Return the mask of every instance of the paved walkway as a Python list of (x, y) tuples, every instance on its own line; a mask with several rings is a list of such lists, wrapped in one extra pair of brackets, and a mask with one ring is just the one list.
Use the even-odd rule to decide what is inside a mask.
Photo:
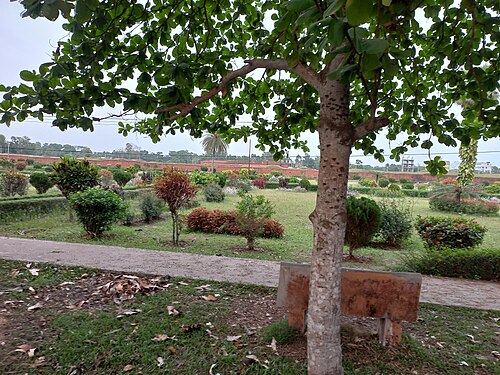
[[(0, 258), (36, 262), (47, 262), (65, 265), (87, 267), (120, 272), (131, 272), (182, 277), (277, 287), (279, 274), (279, 262), (244, 259), (240, 258), (212, 256), (117, 247), (14, 238), (0, 237)], [(500, 310), (500, 283), (423, 276), (423, 282), (420, 301), (444, 305), (459, 306), (491, 310)]]

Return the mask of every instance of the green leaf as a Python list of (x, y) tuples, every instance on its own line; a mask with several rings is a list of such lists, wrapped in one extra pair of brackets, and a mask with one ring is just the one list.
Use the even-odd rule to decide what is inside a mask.
[(20, 73), (20, 78), (26, 81), (34, 81), (36, 77), (36, 75), (31, 71), (26, 70), (22, 70)]
[(341, 45), (344, 41), (345, 37), (345, 32), (347, 25), (344, 21), (338, 19), (334, 19), (330, 24), (328, 30), (328, 40), (333, 46), (337, 47)]
[(370, 19), (376, 15), (376, 9), (370, 0), (367, 5), (367, 0), (347, 0), (346, 5), (346, 13), (347, 19), (350, 25), (356, 26), (370, 21)]
[(349, 73), (355, 70), (356, 70), (357, 66), (356, 64), (347, 64), (340, 67), (336, 70), (329, 74), (328, 77), (331, 80), (335, 80), (340, 81)]
[(345, 0), (333, 0), (333, 1), (328, 7), (325, 11), (323, 15), (325, 18), (335, 13), (340, 10), (343, 6), (345, 2)]
[(363, 39), (361, 42), (361, 52), (363, 52), (369, 54), (381, 54), (385, 52), (389, 46), (389, 44), (387, 40), (383, 39)]
[(389, 7), (391, 5), (392, 1), (393, 0), (382, 0), (382, 4), (387, 7)]
[(315, 6), (315, 4), (314, 0), (290, 0), (284, 4), (284, 7), (289, 10), (295, 12), (299, 13), (311, 7), (311, 6)]
[(293, 68), (294, 67), (298, 65), (300, 61), (300, 57), (297, 51), (294, 51), (293, 53), (286, 58), (286, 60), (289, 66)]
[(364, 54), (362, 58), (361, 67), (362, 72), (366, 75), (381, 67), (382, 65), (381, 61), (379, 59), (376, 55), (372, 54)]

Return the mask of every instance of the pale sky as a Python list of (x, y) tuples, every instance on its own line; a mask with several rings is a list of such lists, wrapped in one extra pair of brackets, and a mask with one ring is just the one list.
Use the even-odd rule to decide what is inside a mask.
[[(19, 3), (2, 0), (0, 4), (0, 43), (2, 50), (2, 56), (0, 60), (0, 83), (6, 85), (16, 85), (20, 83), (19, 72), (25, 69), (37, 69), (40, 64), (50, 60), (50, 54), (57, 44), (58, 40), (66, 35), (65, 31), (61, 28), (62, 21), (51, 22), (45, 19), (21, 18), (22, 7)], [(135, 144), (151, 153), (160, 151), (166, 154), (170, 151), (176, 151), (184, 149), (201, 154), (202, 150), (200, 139), (194, 139), (187, 135), (164, 136), (160, 143), (154, 144), (145, 135), (135, 134), (125, 137), (117, 133), (117, 127), (110, 122), (103, 126), (96, 125), (95, 132), (85, 132), (74, 128), (63, 132), (51, 126), (50, 121), (42, 123), (35, 119), (30, 119), (22, 123), (13, 123), (9, 128), (4, 124), (0, 124), (0, 134), (6, 135), (7, 139), (13, 136), (27, 136), (33, 141), (38, 141), (42, 143), (57, 143), (87, 146), (96, 151), (108, 151), (123, 148), (127, 142)], [(485, 142), (480, 140), (478, 161), (489, 161), (500, 167), (500, 138)], [(444, 146), (437, 146), (432, 149), (432, 155), (440, 155), (445, 161), (458, 162), (458, 148), (448, 148)], [(229, 144), (229, 154), (247, 155), (249, 145), (241, 141)], [(318, 138), (316, 134), (309, 133), (304, 136), (311, 150), (309, 155), (318, 155)], [(400, 145), (397, 141), (389, 144), (383, 134), (379, 134), (377, 141), (377, 146), (383, 148), (389, 155), (391, 147)], [(412, 155), (418, 165), (427, 159), (427, 150), (413, 149), (408, 154)], [(361, 151), (353, 150), (352, 155), (352, 163), (356, 159), (362, 160), (363, 164), (376, 164), (373, 158), (363, 156)], [(291, 157), (304, 152), (291, 150)], [(391, 159), (386, 158), (386, 163), (397, 163)], [(252, 153), (260, 154), (261, 152), (252, 148)], [(252, 139), (252, 146), (256, 144), (256, 140)]]

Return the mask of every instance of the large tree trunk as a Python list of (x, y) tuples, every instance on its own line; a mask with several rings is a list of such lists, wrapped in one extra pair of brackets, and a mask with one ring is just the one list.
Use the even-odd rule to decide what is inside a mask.
[(346, 224), (346, 205), (349, 159), (354, 136), (349, 120), (349, 87), (331, 80), (320, 93), (321, 101), (321, 109), (318, 127), (320, 143), (320, 162), (316, 208), (310, 216), (314, 230), (314, 245), (311, 263), (310, 296), (307, 326), (308, 368), (308, 375), (343, 375), (340, 335), (340, 296), (341, 266)]

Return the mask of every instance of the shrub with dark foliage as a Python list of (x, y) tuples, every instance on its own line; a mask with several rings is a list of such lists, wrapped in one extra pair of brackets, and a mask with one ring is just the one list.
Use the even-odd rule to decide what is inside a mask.
[(381, 217), (381, 210), (375, 201), (364, 197), (358, 198), (351, 196), (347, 197), (347, 222), (345, 242), (349, 245), (349, 257), (353, 258), (353, 251), (358, 248), (368, 244), (379, 228)]

